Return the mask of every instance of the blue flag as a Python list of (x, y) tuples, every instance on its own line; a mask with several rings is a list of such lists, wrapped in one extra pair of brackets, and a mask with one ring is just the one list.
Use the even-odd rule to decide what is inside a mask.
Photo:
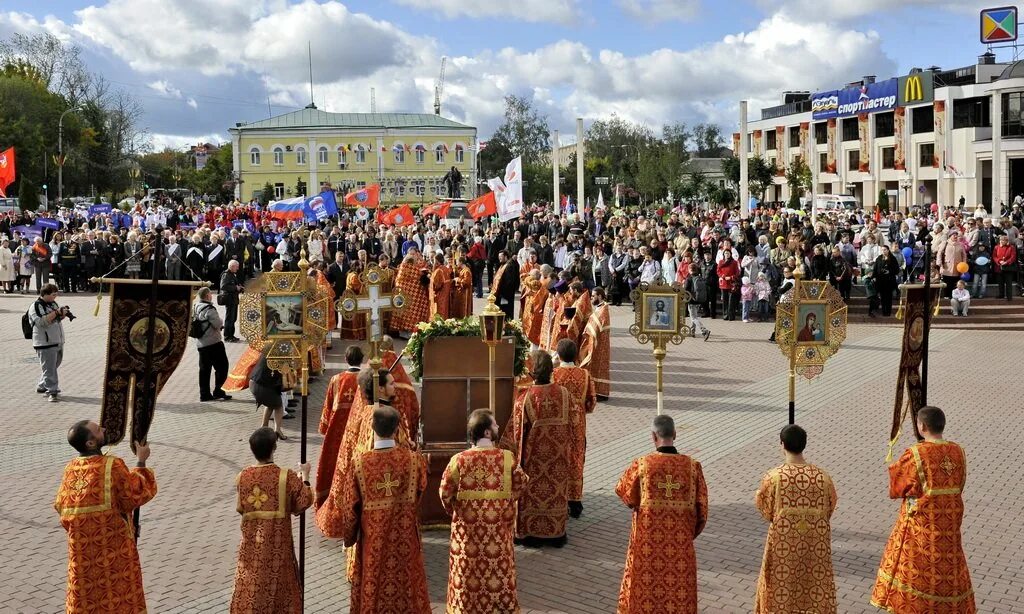
[(303, 206), (306, 219), (321, 221), (330, 217), (339, 215), (334, 191), (327, 190), (319, 194), (306, 199)]
[(108, 203), (102, 203), (100, 204), (95, 204), (90, 206), (88, 210), (88, 216), (91, 217), (102, 214), (110, 214), (112, 210), (112, 205)]
[(48, 218), (38, 218), (36, 221), (36, 226), (56, 230), (60, 229), (60, 224), (59, 220)]

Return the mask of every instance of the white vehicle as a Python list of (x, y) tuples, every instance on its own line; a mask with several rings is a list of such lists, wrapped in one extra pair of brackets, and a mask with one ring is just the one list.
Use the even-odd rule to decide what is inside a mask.
[(852, 212), (859, 208), (860, 204), (855, 197), (847, 195), (825, 194), (819, 194), (815, 196), (815, 202), (816, 206), (819, 211), (841, 211)]

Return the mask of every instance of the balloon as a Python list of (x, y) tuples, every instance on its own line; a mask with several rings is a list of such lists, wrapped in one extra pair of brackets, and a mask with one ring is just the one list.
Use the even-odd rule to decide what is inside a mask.
[(270, 254), (274, 254), (275, 252), (276, 251), (274, 246), (270, 246), (267, 248), (267, 252)]
[(969, 273), (963, 273), (959, 278), (965, 281), (969, 281), (971, 278), (971, 274)]
[(982, 256), (978, 256), (975, 261), (977, 265), (983, 266), (988, 265), (990, 261), (988, 257)]
[(901, 250), (905, 260), (911, 260), (911, 259), (913, 255), (913, 249), (910, 247), (905, 247)]
[(961, 262), (956, 265), (956, 271), (960, 273), (967, 273), (969, 270), (969, 265), (965, 262)]

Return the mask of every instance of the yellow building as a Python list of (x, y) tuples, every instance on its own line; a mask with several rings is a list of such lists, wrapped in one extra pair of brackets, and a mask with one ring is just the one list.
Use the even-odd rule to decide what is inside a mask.
[(267, 183), (274, 187), (273, 199), (297, 197), (296, 188), (301, 180), (306, 186), (317, 186), (329, 181), (341, 194), (380, 182), (383, 202), (429, 202), (436, 197), (449, 195), (441, 180), (454, 165), (462, 174), (462, 196), (472, 198), (477, 175), (477, 129), (433, 114), (401, 113), (334, 113), (308, 108), (251, 123), (239, 123), (228, 131), (232, 134), (234, 171), (240, 180), (234, 193), (241, 201), (259, 197)]

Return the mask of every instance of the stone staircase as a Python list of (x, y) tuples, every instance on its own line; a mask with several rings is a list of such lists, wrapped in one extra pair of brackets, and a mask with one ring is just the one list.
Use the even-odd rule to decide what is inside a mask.
[[(1024, 332), (1024, 298), (1020, 297), (1019, 290), (1013, 301), (995, 298), (972, 299), (967, 317), (952, 317), (948, 299), (941, 299), (939, 315), (932, 318), (932, 327), (938, 329), (956, 329)], [(868, 316), (868, 300), (864, 295), (862, 287), (855, 287), (848, 308), (848, 323), (898, 326), (902, 326), (902, 320), (898, 320), (894, 317), (898, 308), (898, 299), (894, 301), (892, 317), (885, 318), (878, 311), (876, 319)], [(989, 287), (990, 294), (995, 290)]]

